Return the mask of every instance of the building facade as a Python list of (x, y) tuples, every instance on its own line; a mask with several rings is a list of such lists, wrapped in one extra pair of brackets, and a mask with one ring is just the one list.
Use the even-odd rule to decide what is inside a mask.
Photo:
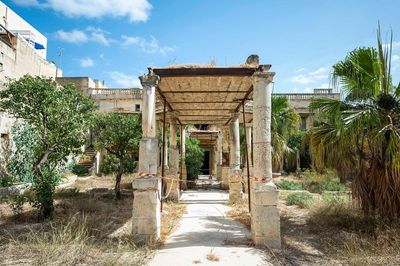
[[(2, 88), (9, 79), (18, 79), (25, 75), (40, 76), (49, 78), (53, 78), (62, 76), (62, 71), (52, 62), (47, 61), (46, 57), (47, 51), (47, 38), (9, 8), (4, 3), (0, 2), (0, 12), (1, 16), (0, 23), (0, 83)], [(14, 120), (5, 113), (0, 113), (0, 133), (2, 138), (7, 138), (10, 132)]]

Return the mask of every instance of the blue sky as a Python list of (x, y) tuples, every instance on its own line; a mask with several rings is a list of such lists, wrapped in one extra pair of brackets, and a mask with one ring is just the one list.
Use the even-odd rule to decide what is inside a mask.
[[(393, 59), (394, 80), (400, 81), (400, 20), (399, 16), (400, 0), (324, 0), (194, 0), (9, 0), (4, 2), (36, 28), (48, 37), (48, 60), (53, 60), (61, 65), (65, 76), (89, 76), (95, 79), (104, 80), (109, 87), (127, 87), (138, 86), (137, 76), (146, 72), (148, 66), (161, 66), (190, 63), (208, 64), (214, 58), (218, 65), (234, 65), (243, 63), (249, 54), (259, 54), (262, 63), (272, 64), (272, 70), (276, 72), (275, 83), (275, 92), (310, 92), (312, 88), (329, 86), (329, 74), (332, 65), (345, 57), (346, 53), (360, 46), (375, 46), (377, 24), (379, 19), (386, 38), (393, 29), (395, 49)], [(58, 48), (63, 48), (61, 61), (58, 55)]]

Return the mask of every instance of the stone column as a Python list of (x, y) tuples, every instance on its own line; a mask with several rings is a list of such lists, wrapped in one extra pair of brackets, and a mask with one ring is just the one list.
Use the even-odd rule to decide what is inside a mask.
[(139, 149), (139, 173), (144, 173), (156, 175), (157, 171), (158, 141), (156, 134), (155, 105), (155, 91), (157, 84), (158, 86), (159, 77), (155, 75), (146, 75), (140, 77), (143, 88), (142, 120), (142, 138)]
[(247, 167), (247, 158), (249, 159), (250, 173), (250, 178), (253, 174), (252, 160), (252, 129), (251, 125), (246, 125), (246, 136), (247, 148), (248, 154), (245, 154), (245, 158), (243, 172), (243, 176), (245, 192), (248, 193), (248, 183)]
[(221, 181), (222, 189), (227, 190), (229, 189), (229, 174), (230, 156), (226, 155), (230, 155), (229, 146), (230, 146), (229, 139), (229, 131), (227, 127), (223, 127), (222, 140), (222, 150), (226, 161), (224, 163), (224, 158), (222, 161), (221, 177)]
[(253, 116), (254, 139), (253, 143), (254, 147), (254, 161), (253, 170), (254, 174), (251, 186), (251, 228), (253, 241), (258, 246), (266, 246), (270, 248), (281, 248), (280, 227), (280, 221), (279, 212), (277, 207), (278, 197), (278, 191), (272, 181), (272, 166), (271, 143), (271, 96), (273, 73), (265, 72), (256, 72), (253, 76), (253, 85), (254, 89)]
[(166, 172), (169, 168), (169, 150), (168, 139), (168, 135), (167, 124), (166, 126), (166, 132), (164, 132), (162, 133), (167, 135), (165, 136), (164, 151), (165, 154), (164, 157), (164, 168)]
[(177, 146), (177, 131), (176, 127), (177, 122), (175, 114), (171, 113), (170, 116), (170, 142), (169, 140), (170, 148), (170, 163), (168, 172), (166, 177), (167, 177), (166, 183), (167, 185), (167, 198), (173, 200), (178, 200), (179, 198), (179, 149)]
[(184, 126), (182, 132), (181, 130), (182, 138), (181, 136), (182, 144), (182, 162), (181, 160), (182, 166), (182, 170), (181, 177), (182, 175), (181, 188), (182, 190), (186, 190), (187, 188), (187, 171), (185, 159), (186, 153), (186, 146), (185, 148), (186, 142), (186, 130)]
[(142, 138), (139, 149), (139, 174), (134, 180), (132, 185), (134, 195), (132, 225), (132, 234), (137, 242), (152, 243), (160, 238), (160, 205), (161, 185), (161, 178), (156, 176), (157, 172), (158, 142), (156, 134), (155, 105), (155, 91), (159, 81), (159, 76), (149, 74), (140, 77), (143, 88), (142, 123)]
[(229, 182), (229, 199), (232, 204), (238, 201), (243, 198), (242, 185), (242, 175), (240, 167), (240, 143), (239, 120), (239, 113), (233, 114), (230, 126), (230, 159)]
[(132, 225), (132, 232), (136, 242), (150, 244), (154, 243), (160, 238), (161, 218), (160, 206), (161, 178), (154, 176), (150, 176), (146, 178), (139, 177), (134, 180), (132, 185), (134, 193)]
[(218, 155), (217, 164), (217, 180), (221, 181), (222, 179), (222, 163), (223, 159), (222, 150), (222, 135), (221, 130), (218, 135), (217, 142), (217, 157)]

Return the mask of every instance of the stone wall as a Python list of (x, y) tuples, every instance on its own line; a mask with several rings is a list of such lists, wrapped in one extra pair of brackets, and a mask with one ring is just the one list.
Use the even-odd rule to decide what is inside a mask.
[[(7, 82), (7, 78), (18, 79), (27, 74), (34, 76), (39, 76), (51, 78), (55, 78), (57, 75), (62, 77), (62, 71), (56, 67), (53, 63), (47, 61), (40, 56), (26, 41), (21, 38), (16, 38), (15, 49), (11, 48), (5, 42), (0, 41), (0, 84)], [(9, 134), (11, 127), (14, 122), (14, 119), (4, 113), (0, 113), (0, 134)]]

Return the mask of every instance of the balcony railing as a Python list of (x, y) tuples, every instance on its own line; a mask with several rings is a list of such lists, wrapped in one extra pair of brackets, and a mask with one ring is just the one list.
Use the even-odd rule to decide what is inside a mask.
[(310, 100), (316, 97), (322, 97), (335, 98), (339, 98), (341, 94), (337, 93), (323, 93), (319, 92), (317, 93), (274, 93), (273, 96), (280, 97), (284, 97), (288, 99), (289, 100)]
[(132, 96), (136, 98), (142, 98), (143, 91), (140, 89), (89, 89), (88, 93), (90, 94), (88, 95), (102, 95), (106, 96), (113, 95), (127, 95)]

